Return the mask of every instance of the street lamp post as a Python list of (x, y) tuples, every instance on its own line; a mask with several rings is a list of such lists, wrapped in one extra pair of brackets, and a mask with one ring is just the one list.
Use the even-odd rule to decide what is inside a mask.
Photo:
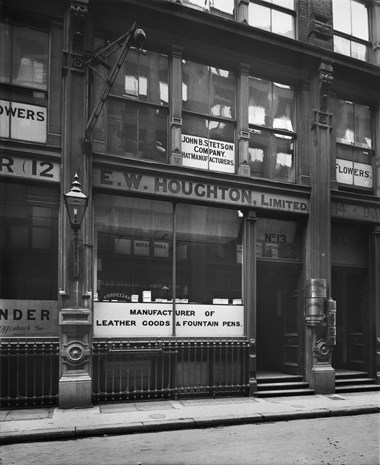
[(78, 243), (78, 235), (88, 204), (88, 197), (82, 192), (77, 173), (76, 173), (73, 180), (71, 189), (68, 193), (64, 194), (64, 200), (70, 223), (71, 229), (73, 230), (74, 238), (74, 278), (78, 280), (79, 272)]

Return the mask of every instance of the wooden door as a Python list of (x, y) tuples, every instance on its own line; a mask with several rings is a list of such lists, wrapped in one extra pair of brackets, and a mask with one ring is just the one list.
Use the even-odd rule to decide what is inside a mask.
[(290, 290), (286, 288), (282, 291), (281, 300), (282, 330), (282, 372), (290, 374), (299, 374), (302, 361), (301, 331), (299, 314), (300, 310), (299, 305), (299, 293), (297, 289)]

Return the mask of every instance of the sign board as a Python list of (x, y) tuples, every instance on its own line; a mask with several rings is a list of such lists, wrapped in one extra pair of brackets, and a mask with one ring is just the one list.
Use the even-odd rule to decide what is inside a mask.
[(331, 213), (332, 217), (341, 218), (352, 219), (357, 221), (361, 220), (364, 221), (373, 222), (377, 223), (380, 222), (380, 204), (377, 206), (365, 206), (358, 204), (352, 204), (344, 202), (332, 201), (331, 208)]
[(214, 171), (218, 172), (233, 173), (235, 172), (235, 147), (234, 143), (221, 141), (200, 137), (182, 134), (182, 165), (188, 167)]
[(184, 180), (169, 177), (144, 175), (125, 170), (114, 170), (110, 168), (103, 168), (95, 167), (93, 171), (93, 187), (107, 188), (136, 193), (152, 194), (159, 196), (191, 200), (201, 200), (226, 204), (238, 207), (250, 206), (270, 210), (292, 212), (307, 214), (309, 210), (309, 201), (304, 197), (296, 195), (270, 194), (265, 191), (222, 184)]
[(46, 107), (32, 105), (24, 103), (5, 100), (0, 100), (0, 137), (11, 138), (19, 140), (24, 140), (34, 142), (46, 143), (47, 131), (47, 111)]
[[(126, 303), (94, 302), (94, 337), (169, 337), (173, 335), (173, 303)], [(240, 305), (213, 305), (177, 304), (175, 314), (175, 336), (180, 337), (237, 337), (244, 336), (244, 307)]]
[(10, 155), (4, 155), (0, 154), (0, 176), (9, 176), (14, 177), (35, 179), (41, 181), (59, 182), (60, 178), (60, 163), (56, 162), (38, 159), (32, 159)]
[(373, 178), (372, 165), (354, 162), (342, 159), (336, 159), (336, 172), (337, 182), (339, 183), (357, 186), (360, 187), (373, 188)]
[(58, 316), (57, 301), (41, 300), (26, 300), (0, 299), (0, 337), (58, 337)]

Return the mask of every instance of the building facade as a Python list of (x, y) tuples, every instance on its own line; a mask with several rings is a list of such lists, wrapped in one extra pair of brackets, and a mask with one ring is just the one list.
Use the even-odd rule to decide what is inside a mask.
[[(150, 0), (1, 1), (0, 72), (0, 254), (1, 394), (1, 406), (56, 404), (64, 408), (109, 401), (227, 395), (264, 395), (268, 386), (263, 381), (287, 380), (317, 393), (338, 393), (342, 373), (373, 388), (380, 378), (380, 2), (376, 0)], [(88, 197), (83, 222), (69, 217), (65, 207), (67, 193)]]

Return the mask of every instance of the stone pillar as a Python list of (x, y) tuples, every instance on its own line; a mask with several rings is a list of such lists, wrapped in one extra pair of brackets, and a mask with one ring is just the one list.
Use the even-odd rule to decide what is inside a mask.
[(237, 21), (243, 23), (248, 24), (248, 12), (249, 0), (237, 0), (237, 18), (236, 16)]
[(63, 82), (63, 111), (62, 172), (61, 193), (69, 192), (76, 172), (84, 193), (90, 197), (90, 202), (78, 238), (78, 259), (79, 267), (78, 274), (74, 273), (74, 236), (70, 226), (62, 195), (60, 213), (60, 274), (59, 278), (60, 286), (59, 314), (60, 336), (59, 408), (86, 407), (92, 405), (91, 352), (92, 318), (91, 304), (92, 260), (91, 240), (92, 236), (91, 216), (90, 156), (81, 153), (87, 114), (87, 104), (86, 73), (83, 57), (84, 51), (87, 47), (88, 27), (88, 0), (73, 0), (67, 3), (64, 19)]
[[(312, 78), (310, 87), (313, 117), (310, 146), (310, 184), (312, 188), (310, 203), (310, 212), (306, 238), (306, 281), (319, 280), (326, 283), (326, 297), (330, 298), (331, 280), (331, 199), (330, 190), (331, 154), (330, 145), (331, 124), (332, 116), (329, 112), (329, 92), (333, 77), (332, 75), (333, 69), (331, 63), (322, 62), (317, 73)], [(322, 310), (324, 314), (322, 319), (314, 324), (306, 324), (306, 378), (312, 388), (318, 393), (332, 393), (335, 389), (335, 372), (331, 365), (332, 346), (328, 344), (326, 310), (327, 304), (326, 299)], [(305, 311), (307, 303), (305, 299)]]
[(245, 241), (243, 245), (243, 266), (244, 288), (245, 320), (246, 336), (249, 342), (249, 357), (248, 361), (249, 383), (249, 395), (253, 395), (257, 390), (257, 383), (256, 376), (257, 368), (256, 345), (257, 310), (256, 309), (256, 258), (255, 235), (256, 213), (252, 211), (248, 211), (245, 216)]
[(240, 64), (240, 73), (238, 77), (237, 113), (238, 150), (239, 155), (238, 164), (238, 175), (243, 176), (250, 177), (250, 168), (248, 155), (249, 153), (249, 142), (250, 136), (248, 116), (249, 96), (249, 65), (245, 64)]
[(171, 51), (172, 65), (170, 71), (171, 72), (170, 81), (172, 83), (171, 88), (170, 108), (171, 112), (171, 143), (170, 158), (171, 164), (182, 166), (181, 141), (182, 115), (182, 54), (183, 48), (178, 46), (172, 45)]

